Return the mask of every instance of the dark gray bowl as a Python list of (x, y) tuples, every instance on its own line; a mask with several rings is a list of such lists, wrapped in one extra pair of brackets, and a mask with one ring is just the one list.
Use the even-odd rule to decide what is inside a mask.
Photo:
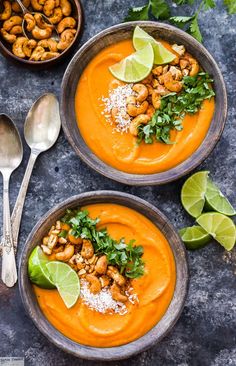
[[(120, 182), (131, 185), (158, 185), (173, 181), (187, 174), (199, 165), (208, 156), (215, 146), (223, 131), (227, 113), (227, 100), (225, 84), (221, 73), (215, 61), (208, 51), (198, 42), (191, 36), (185, 32), (175, 27), (162, 23), (146, 21), (119, 24), (109, 28), (101, 32), (85, 43), (75, 55), (66, 70), (62, 84), (61, 111), (62, 125), (68, 140), (78, 155), (93, 169), (105, 176)], [(214, 79), (214, 87), (216, 94), (216, 104), (214, 116), (207, 134), (204, 140), (198, 149), (186, 160), (177, 166), (167, 171), (159, 173), (145, 175), (131, 174), (120, 171), (106, 164), (95, 155), (86, 144), (81, 135), (77, 125), (74, 104), (77, 85), (81, 75), (84, 69), (97, 53), (107, 46), (124, 39), (131, 39), (134, 29), (137, 24), (154, 37), (163, 39), (173, 43), (183, 44), (186, 48), (200, 63), (204, 70), (208, 72)]]
[[(20, 292), (24, 307), (38, 329), (54, 344), (65, 351), (82, 358), (94, 360), (113, 360), (124, 359), (143, 351), (157, 343), (172, 329), (182, 312), (187, 292), (188, 282), (188, 270), (185, 249), (178, 235), (172, 225), (164, 215), (156, 208), (152, 205), (141, 199), (131, 195), (119, 192), (109, 191), (96, 191), (81, 194), (70, 198), (49, 211), (37, 224), (33, 229), (28, 238), (20, 259), (19, 270), (19, 284)], [(167, 239), (172, 250), (175, 260), (177, 277), (176, 278), (176, 285), (173, 298), (166, 312), (158, 324), (142, 337), (125, 345), (116, 347), (104, 348), (89, 347), (77, 343), (64, 336), (51, 325), (44, 316), (39, 307), (37, 301), (27, 274), (27, 264), (29, 256), (32, 250), (39, 242), (55, 221), (61, 217), (67, 208), (73, 208), (96, 203), (109, 203), (120, 204), (131, 208), (139, 212), (144, 215), (156, 225), (160, 229)]]

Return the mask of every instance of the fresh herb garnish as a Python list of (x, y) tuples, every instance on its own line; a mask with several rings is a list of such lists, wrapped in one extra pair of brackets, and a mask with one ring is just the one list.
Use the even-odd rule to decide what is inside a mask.
[[(194, 6), (197, 4), (199, 4), (197, 9), (189, 16), (171, 16), (171, 10), (166, 0), (149, 0), (146, 4), (142, 6), (129, 9), (127, 17), (126, 16), (125, 21), (146, 20), (153, 18), (163, 20), (167, 20), (173, 23), (178, 27), (182, 29), (189, 33), (200, 42), (202, 42), (202, 36), (199, 25), (199, 20), (201, 11), (215, 8), (216, 4), (215, 0), (203, 0), (199, 2), (199, 0), (173, 0), (173, 2), (179, 6), (186, 5)], [(229, 14), (236, 14), (236, 0), (224, 0), (223, 2), (226, 7)]]
[(138, 143), (143, 141), (148, 144), (153, 143), (154, 139), (167, 144), (171, 144), (170, 137), (170, 132), (174, 129), (179, 131), (182, 130), (182, 120), (187, 113), (192, 114), (196, 113), (201, 106), (203, 100), (208, 99), (215, 95), (213, 90), (210, 85), (213, 81), (207, 73), (201, 72), (194, 77), (187, 76), (183, 78), (183, 88), (181, 92), (177, 94), (175, 93), (171, 93), (162, 98), (161, 103), (161, 107), (155, 113), (150, 122), (146, 125), (139, 126)]
[(61, 221), (69, 224), (72, 228), (71, 234), (78, 238), (79, 237), (90, 240), (92, 243), (97, 254), (106, 254), (109, 264), (117, 266), (120, 272), (121, 273), (130, 278), (138, 278), (144, 274), (144, 263), (142, 259), (143, 251), (143, 247), (139, 245), (138, 246), (134, 245), (134, 239), (127, 244), (126, 244), (123, 238), (118, 241), (111, 238), (106, 229), (97, 230), (96, 226), (100, 218), (92, 219), (88, 216), (90, 214), (85, 210), (82, 211), (78, 210), (67, 210), (66, 214)]

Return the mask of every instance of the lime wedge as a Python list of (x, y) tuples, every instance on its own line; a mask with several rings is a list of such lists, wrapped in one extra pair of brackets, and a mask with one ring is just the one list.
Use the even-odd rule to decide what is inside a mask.
[(153, 66), (154, 54), (152, 46), (148, 42), (145, 47), (138, 51), (134, 53), (117, 63), (109, 67), (110, 72), (118, 79), (125, 82), (137, 82), (147, 77), (151, 71)]
[(183, 206), (188, 213), (192, 216), (196, 218), (197, 217), (201, 214), (205, 203), (205, 194), (207, 187), (207, 180), (209, 172), (207, 171), (201, 171), (203, 172), (198, 172), (194, 174), (186, 180), (182, 188), (181, 193), (181, 201)]
[(179, 230), (179, 234), (187, 249), (193, 250), (202, 248), (203, 247), (210, 242), (211, 238), (211, 235), (210, 235), (200, 226), (195, 225), (195, 226), (183, 228), (184, 229)]
[(154, 53), (154, 64), (165, 64), (170, 62), (174, 60), (176, 56), (167, 49), (159, 42), (157, 41), (151, 36), (138, 26), (136, 26), (136, 27), (133, 34), (133, 44), (135, 49), (138, 50), (142, 49), (144, 47), (149, 43), (152, 45)]
[(67, 308), (71, 308), (77, 301), (79, 297), (80, 291), (80, 285), (79, 278), (77, 274), (68, 264), (62, 262), (54, 261), (50, 261), (46, 266), (51, 278), (59, 292), (59, 293), (63, 300)]
[(206, 200), (206, 208), (211, 211), (213, 210), (228, 216), (232, 216), (236, 214), (236, 212), (228, 200), (222, 193), (214, 183), (208, 178), (207, 184), (207, 188), (205, 196)]
[(46, 264), (50, 262), (49, 261), (48, 257), (43, 253), (42, 249), (39, 246), (35, 247), (30, 256), (28, 262), (28, 272), (31, 282), (41, 287), (46, 289), (50, 289), (55, 288), (55, 286), (51, 280), (48, 271), (46, 267)]
[(198, 224), (228, 251), (234, 247), (236, 239), (236, 229), (233, 221), (228, 217), (220, 213), (212, 212), (202, 214), (197, 220), (196, 220)]

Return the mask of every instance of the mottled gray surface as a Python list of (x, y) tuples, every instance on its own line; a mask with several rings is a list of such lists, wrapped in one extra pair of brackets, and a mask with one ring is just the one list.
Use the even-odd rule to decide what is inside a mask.
[[(219, 245), (212, 243), (206, 248), (194, 253), (189, 253), (190, 288), (183, 314), (171, 334), (159, 344), (146, 352), (127, 361), (110, 363), (114, 366), (136, 365), (151, 366), (157, 365), (172, 366), (236, 366), (236, 318), (236, 293), (235, 289), (236, 257), (226, 255)], [(179, 195), (183, 180), (161, 187), (134, 188), (122, 185), (102, 177), (86, 166), (76, 155), (61, 132), (59, 140), (53, 149), (39, 158), (36, 164), (30, 184), (26, 201), (20, 238), (20, 251), (33, 226), (46, 211), (57, 203), (70, 196), (85, 191), (100, 189), (122, 190), (139, 196), (154, 204), (168, 216), (177, 229), (191, 222), (181, 207)], [(235, 97), (236, 17), (227, 15), (224, 9), (205, 12), (201, 19), (201, 23), (205, 40), (205, 45), (215, 58), (223, 72), (228, 89), (229, 111), (226, 127), (222, 137), (214, 151), (200, 168), (209, 169), (215, 181), (234, 203), (235, 201), (235, 165), (236, 147), (235, 120), (236, 116)], [(0, 312), (1, 316), (0, 331), (0, 356), (24, 356), (26, 366), (76, 366), (102, 365), (102, 363), (95, 363), (77, 359), (57, 349), (44, 338), (26, 315), (20, 300), (18, 288), (8, 289), (1, 285), (0, 290)], [(8, 114), (14, 119), (22, 135), (24, 119), (31, 105), (42, 93), (50, 91), (60, 95), (60, 84), (67, 62), (51, 70), (39, 72), (33, 72), (12, 64), (0, 56), (0, 111)], [(134, 4), (140, 5), (143, 1), (127, 0), (105, 0), (84, 0), (85, 26), (81, 44), (97, 32), (122, 20), (129, 5)], [(14, 205), (29, 155), (29, 150), (24, 143), (25, 151), (23, 164), (14, 174), (11, 181), (11, 204)], [(2, 201), (0, 196), (0, 205), (2, 208)]]

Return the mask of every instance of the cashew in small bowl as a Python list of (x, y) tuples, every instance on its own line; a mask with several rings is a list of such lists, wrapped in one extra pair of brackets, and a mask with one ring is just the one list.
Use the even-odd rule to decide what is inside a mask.
[(54, 0), (46, 0), (44, 4), (43, 10), (44, 14), (48, 17), (52, 15), (53, 13), (54, 8), (57, 6), (58, 6), (58, 2), (57, 2)]
[(72, 42), (75, 36), (76, 32), (76, 30), (74, 29), (65, 29), (61, 34), (60, 40), (57, 46), (58, 50), (62, 51), (69, 47), (69, 46)]
[(71, 3), (67, 0), (60, 0), (60, 6), (62, 10), (63, 15), (67, 17), (70, 16), (70, 15), (72, 11)]
[(35, 11), (41, 11), (43, 10), (43, 6), (45, 2), (45, 0), (44, 1), (40, 0), (31, 0), (31, 5)]
[(15, 15), (17, 16), (12, 16), (7, 20), (3, 23), (3, 28), (8, 32), (14, 27), (12, 26), (21, 25), (22, 25), (23, 20), (22, 17)]
[(30, 58), (33, 50), (37, 45), (37, 41), (36, 41), (32, 39), (30, 40), (26, 40), (23, 44), (23, 51), (26, 57)]
[(54, 58), (58, 57), (60, 54), (57, 52), (44, 52), (41, 58), (42, 61), (44, 61)]
[(37, 40), (46, 39), (50, 38), (52, 34), (52, 30), (51, 28), (41, 29), (37, 26), (36, 25), (32, 31), (32, 35), (34, 39), (35, 38)]
[(49, 21), (53, 24), (54, 24), (54, 25), (59, 23), (62, 19), (63, 18), (63, 14), (61, 9), (62, 8), (58, 7), (54, 9), (53, 14), (51, 17), (48, 17)]
[(33, 51), (30, 58), (31, 61), (40, 61), (42, 56), (43, 55), (45, 51), (43, 47), (39, 46), (37, 46)]
[(62, 33), (65, 29), (69, 28), (72, 29), (76, 27), (76, 20), (74, 18), (70, 17), (65, 17), (67, 18), (62, 19), (58, 25), (57, 27), (58, 33)]
[(49, 49), (50, 52), (57, 52), (57, 43), (54, 39), (50, 38), (48, 39), (41, 40), (38, 42), (38, 46), (40, 46), (44, 48), (45, 49)]
[(44, 29), (50, 28), (52, 29), (55, 27), (52, 24), (46, 23), (44, 19), (43, 18), (42, 14), (36, 13), (34, 16), (36, 23), (39, 28)]
[(36, 25), (36, 21), (33, 15), (28, 13), (24, 15), (24, 20), (25, 20), (27, 24), (26, 28), (30, 33), (33, 30)]
[(1, 30), (1, 34), (5, 41), (7, 41), (9, 43), (13, 44), (16, 40), (16, 35), (9, 34), (6, 30), (2, 28)]
[(11, 5), (9, 1), (4, 1), (3, 3), (4, 9), (2, 13), (0, 15), (0, 20), (7, 20), (11, 17), (12, 11)]
[(23, 50), (23, 45), (26, 40), (27, 42), (27, 38), (25, 37), (18, 37), (14, 43), (12, 48), (13, 54), (20, 58), (25, 58), (26, 55), (25, 54)]
[(13, 29), (10, 30), (10, 34), (16, 35), (21, 34), (23, 33), (22, 26), (18, 25), (15, 26), (11, 28)]
[[(16, 1), (15, 0), (12, 4), (12, 10), (17, 13), (22, 12), (22, 11), (20, 7)], [(22, 0), (23, 5), (27, 8), (30, 6), (30, 0)]]

